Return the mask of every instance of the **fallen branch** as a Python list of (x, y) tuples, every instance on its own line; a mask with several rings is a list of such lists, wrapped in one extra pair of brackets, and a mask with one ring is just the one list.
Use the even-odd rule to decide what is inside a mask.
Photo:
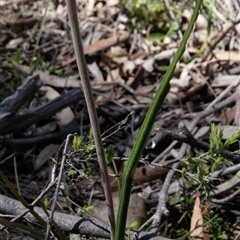
[[(75, 216), (62, 213), (55, 211), (53, 218), (54, 222), (64, 231), (72, 233), (103, 238), (110, 239), (110, 232), (108, 226), (98, 222), (97, 221)], [(22, 204), (22, 203), (18, 201), (5, 196), (0, 194), (1, 203), (0, 206), (0, 212), (3, 214), (13, 215), (17, 215), (21, 214), (27, 210)], [(167, 238), (160, 237), (152, 233), (132, 231), (129, 235), (138, 235), (138, 240), (171, 240)], [(48, 217), (42, 209), (38, 207), (34, 207), (34, 211), (39, 215), (47, 222)], [(36, 223), (36, 219), (29, 213), (24, 216), (29, 222)], [(50, 211), (47, 212), (50, 214)]]
[(31, 99), (41, 86), (41, 81), (38, 75), (34, 76), (33, 76), (26, 78), (21, 86), (17, 88), (16, 92), (11, 95), (4, 100), (0, 103), (0, 118), (1, 130), (4, 126), (4, 124), (8, 124), (11, 118), (17, 111), (27, 100)]
[(50, 117), (61, 110), (83, 99), (84, 99), (84, 95), (80, 89), (74, 89), (44, 104), (33, 109), (31, 109), (22, 114), (13, 117), (8, 121), (2, 123), (1, 126), (0, 131), (0, 135), (3, 135), (18, 131), (22, 129), (26, 128), (35, 123), (37, 123), (44, 119), (46, 119)]

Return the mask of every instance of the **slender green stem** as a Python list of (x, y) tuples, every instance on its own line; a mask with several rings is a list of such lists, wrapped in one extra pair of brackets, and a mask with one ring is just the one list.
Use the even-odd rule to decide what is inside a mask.
[(126, 221), (131, 190), (133, 175), (138, 163), (155, 120), (162, 104), (170, 88), (169, 82), (173, 74), (177, 64), (185, 50), (185, 47), (192, 30), (195, 22), (198, 16), (198, 13), (202, 3), (202, 0), (197, 0), (190, 22), (177, 51), (170, 66), (169, 67), (161, 83), (153, 100), (145, 118), (132, 150), (131, 154), (124, 172), (121, 191), (120, 196), (119, 210), (118, 210), (116, 230), (115, 240), (123, 240), (125, 233)]
[[(42, 34), (46, 20), (47, 16), (47, 14), (51, 0), (48, 0), (46, 3), (43, 17), (41, 21), (40, 26), (39, 32), (38, 32), (35, 46), (34, 50), (33, 57), (36, 57), (36, 55), (39, 44)], [(36, 61), (35, 61), (33, 66), (31, 70), (31, 74), (33, 74), (36, 69), (37, 69), (39, 62), (36, 58)]]
[(66, 2), (71, 29), (75, 53), (79, 72), (87, 106), (89, 114), (91, 125), (93, 132), (95, 143), (96, 148), (96, 152), (98, 157), (100, 169), (105, 196), (107, 204), (108, 214), (111, 230), (111, 239), (114, 239), (115, 223), (113, 205), (107, 169), (105, 158), (104, 150), (101, 137), (100, 129), (93, 96), (87, 68), (84, 53), (80, 32), (78, 21), (77, 12), (76, 0), (66, 0)]

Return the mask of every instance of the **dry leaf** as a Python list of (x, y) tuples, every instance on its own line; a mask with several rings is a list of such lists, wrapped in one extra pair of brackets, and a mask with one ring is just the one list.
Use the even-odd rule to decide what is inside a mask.
[(38, 155), (36, 160), (34, 162), (34, 169), (35, 171), (40, 169), (45, 163), (47, 161), (57, 152), (60, 146), (61, 145), (52, 144), (47, 145), (45, 148), (42, 149)]
[(238, 80), (239, 82), (239, 75), (220, 75), (219, 73), (219, 75), (215, 77), (212, 83), (212, 87), (226, 87), (232, 84), (234, 80), (235, 82), (236, 80), (236, 84)]
[(130, 76), (128, 75), (133, 76), (134, 76), (134, 71), (136, 67), (133, 61), (130, 61), (128, 60), (124, 62), (122, 70), (124, 75), (125, 76)]
[(80, 86), (79, 74), (72, 75), (68, 77), (59, 77), (55, 75), (49, 74), (50, 73), (43, 71), (39, 70), (34, 73), (39, 75), (43, 85), (48, 85), (53, 87), (64, 88), (79, 88)]
[(104, 78), (102, 73), (97, 63), (96, 62), (95, 60), (94, 62), (91, 62), (93, 63), (87, 65), (90, 72), (94, 75), (96, 82), (100, 82), (104, 81)]
[(120, 42), (124, 41), (129, 37), (129, 33), (127, 32), (122, 32), (117, 36), (111, 37), (106, 39), (102, 39), (91, 45), (85, 49), (84, 48), (84, 53), (87, 54), (91, 54), (101, 50), (103, 50), (116, 44)]
[(107, 80), (105, 81), (109, 82), (113, 82), (115, 80), (119, 81), (124, 84), (125, 82), (122, 78), (120, 73), (119, 70), (120, 72), (119, 68), (118, 68), (111, 70), (111, 72), (109, 75), (108, 73)]
[(213, 53), (214, 58), (218, 59), (216, 60), (225, 61), (240, 61), (240, 55), (238, 51), (228, 51), (214, 50)]
[(198, 239), (204, 239), (204, 232), (203, 225), (204, 223), (201, 208), (201, 204), (199, 194), (198, 192), (196, 195), (196, 197), (193, 212), (191, 220), (190, 235), (192, 237), (196, 237)]

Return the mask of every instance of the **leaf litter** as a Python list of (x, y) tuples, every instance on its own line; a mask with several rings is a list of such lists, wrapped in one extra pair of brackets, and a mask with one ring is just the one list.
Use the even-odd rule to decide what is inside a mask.
[[(85, 54), (102, 132), (106, 131), (123, 120), (130, 112), (134, 111), (130, 118), (129, 123), (105, 140), (106, 147), (114, 150), (114, 159), (118, 172), (109, 176), (114, 198), (118, 187), (116, 175), (122, 176), (124, 165), (145, 115), (158, 86), (177, 49), (179, 42), (191, 15), (191, 9), (187, 6), (179, 18), (178, 29), (161, 39), (150, 40), (152, 36), (151, 29), (131, 29), (131, 19), (117, 7), (118, 1), (77, 1), (79, 22), (82, 33)], [(239, 129), (239, 101), (240, 47), (239, 43), (240, 25), (238, 1), (217, 0), (213, 12), (211, 23), (208, 22), (209, 10), (207, 6), (203, 7), (180, 63), (178, 64), (171, 82), (171, 89), (157, 118), (149, 140), (149, 145), (160, 127), (176, 133), (181, 120), (187, 126), (217, 98), (220, 103), (235, 94), (236, 98), (206, 117), (200, 118), (193, 133), (196, 139), (208, 142), (211, 122), (217, 124), (219, 129), (223, 129), (223, 142)], [(50, 1), (45, 23), (39, 38), (39, 33), (47, 1), (36, 1), (32, 2), (24, 1), (1, 1), (0, 20), (1, 34), (0, 38), (1, 68), (1, 101), (14, 92), (27, 75), (39, 74), (42, 86), (36, 94), (15, 113), (15, 117), (32, 111), (51, 99), (55, 99), (72, 89), (79, 88), (80, 84), (67, 16), (65, 1)], [(18, 129), (1, 135), (1, 168), (15, 186), (14, 178), (11, 170), (13, 163), (13, 152), (19, 166), (19, 179), (21, 194), (29, 201), (34, 200), (33, 191), (28, 187), (29, 183), (37, 183), (40, 192), (49, 180), (49, 172), (51, 168), (51, 158), (56, 156), (56, 147), (60, 145), (69, 132), (77, 132), (86, 137), (89, 130), (89, 121), (84, 100), (72, 102), (70, 106), (62, 108), (50, 117)], [(143, 152), (144, 161), (139, 164), (134, 177), (133, 191), (144, 200), (144, 207), (139, 206), (142, 215), (150, 217), (154, 212), (158, 193), (168, 172), (176, 158), (180, 143), (170, 148), (173, 139), (166, 139)], [(198, 185), (187, 186), (180, 174), (178, 178), (172, 180), (168, 197), (170, 216), (161, 223), (160, 229), (164, 236), (172, 238), (180, 237), (173, 227), (188, 230), (190, 235), (199, 233), (192, 231), (201, 214), (198, 206), (206, 204), (204, 197), (195, 195)], [(212, 209), (218, 213), (224, 211), (223, 217), (234, 214), (234, 221), (222, 227), (224, 234), (230, 237), (222, 239), (235, 239), (237, 230), (230, 227), (239, 221), (239, 196), (233, 194), (237, 191), (236, 182), (230, 184), (228, 180), (236, 176), (239, 169), (239, 161), (221, 165), (222, 170), (235, 166), (231, 172), (212, 181), (210, 204)], [(89, 199), (99, 201), (104, 200), (94, 153), (91, 159), (85, 153), (80, 153), (70, 159), (65, 171), (74, 164), (86, 170), (86, 163), (82, 160), (89, 160), (95, 168), (91, 177), (80, 180), (68, 176), (68, 187), (73, 190), (70, 194), (72, 200), (76, 201), (75, 211), (79, 210), (77, 206), (83, 207)], [(170, 204), (178, 193), (180, 199), (186, 201), (181, 193), (185, 191), (189, 197), (196, 198), (198, 202), (182, 209), (178, 200), (174, 206)], [(174, 226), (174, 220), (179, 220), (184, 212), (193, 210), (192, 223), (190, 228), (190, 217), (185, 216), (187, 222), (179, 221), (179, 226)], [(239, 155), (239, 142), (230, 147), (231, 152)], [(213, 189), (219, 189), (223, 183), (227, 183), (227, 193), (224, 188), (216, 196)], [(187, 153), (202, 154), (202, 149), (189, 148)], [(150, 164), (161, 157), (157, 162), (166, 165), (164, 168)], [(11, 192), (1, 185), (1, 192), (9, 196)], [(45, 94), (52, 89), (58, 95), (50, 97)], [(65, 200), (60, 203), (62, 209), (69, 209)], [(205, 218), (202, 223), (205, 229), (208, 223)], [(40, 156), (44, 156), (43, 163), (39, 163)], [(141, 225), (147, 220), (140, 217)], [(212, 231), (205, 234), (211, 239)], [(226, 199), (226, 195), (233, 195), (231, 199)], [(54, 145), (54, 150), (45, 150)], [(193, 175), (195, 170), (189, 169)], [(62, 124), (65, 130), (61, 132)], [(26, 146), (23, 140), (28, 140)], [(182, 188), (178, 185), (182, 181)], [(181, 236), (187, 232), (180, 232)], [(171, 211), (178, 214), (172, 215)], [(43, 133), (40, 129), (45, 129)]]

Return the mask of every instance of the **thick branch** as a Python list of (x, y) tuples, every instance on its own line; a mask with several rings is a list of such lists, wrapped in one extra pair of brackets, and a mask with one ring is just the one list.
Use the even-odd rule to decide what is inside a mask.
[[(97, 220), (92, 220), (62, 213), (56, 211), (54, 215), (53, 219), (60, 228), (64, 231), (71, 233), (81, 234), (83, 235), (92, 236), (109, 239), (110, 237), (110, 232), (108, 226), (102, 224), (102, 222), (97, 222)], [(0, 194), (1, 203), (0, 206), (0, 213), (4, 214), (13, 215), (18, 215), (23, 213), (26, 209), (22, 204), (22, 203), (18, 201), (5, 196)], [(152, 233), (143, 232), (139, 232), (138, 239), (141, 240), (170, 240), (170, 239), (157, 236)], [(46, 222), (47, 217), (42, 209), (38, 207), (34, 207), (34, 211), (38, 213)], [(36, 222), (36, 219), (29, 213), (24, 216), (31, 222)], [(131, 232), (130, 235), (136, 234), (135, 232)], [(50, 211), (49, 212), (50, 215)]]
[(84, 95), (80, 89), (74, 89), (44, 104), (33, 109), (31, 109), (22, 114), (16, 116), (7, 121), (2, 123), (1, 126), (0, 131), (0, 135), (2, 135), (17, 131), (18, 131), (27, 127), (44, 119), (46, 119), (50, 117), (61, 110), (83, 99), (84, 99)]

